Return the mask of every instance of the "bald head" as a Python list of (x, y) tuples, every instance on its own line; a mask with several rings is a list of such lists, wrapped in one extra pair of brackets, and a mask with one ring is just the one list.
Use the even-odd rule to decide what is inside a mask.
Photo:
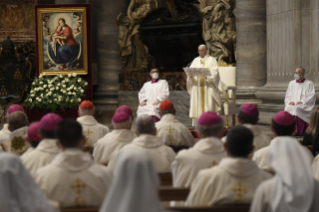
[(144, 114), (139, 116), (138, 116), (135, 122), (135, 126), (136, 130), (139, 135), (144, 134), (150, 134), (154, 135), (156, 134), (156, 130), (154, 121), (152, 117), (148, 115)]
[(9, 127), (8, 127), (10, 131), (13, 131), (18, 129), (29, 125), (28, 119), (25, 113), (20, 111), (18, 111), (11, 113), (8, 117), (8, 123)]
[(304, 79), (305, 69), (302, 67), (298, 67), (297, 69), (296, 67), (295, 74), (299, 75), (300, 79), (299, 77), (299, 80), (303, 80)]
[(199, 55), (202, 59), (203, 58), (206, 56), (207, 52), (207, 47), (206, 46), (202, 44), (203, 45), (199, 45), (198, 50)]

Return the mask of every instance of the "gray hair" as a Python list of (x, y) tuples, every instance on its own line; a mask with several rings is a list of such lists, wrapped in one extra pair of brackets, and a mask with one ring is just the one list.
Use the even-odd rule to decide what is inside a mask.
[(198, 48), (202, 46), (204, 46), (207, 51), (207, 46), (203, 44), (202, 44), (198, 46)]
[(155, 132), (155, 124), (153, 118), (150, 116), (145, 114), (141, 114), (143, 115), (138, 116), (135, 122), (135, 126), (136, 130), (139, 134), (151, 134)]
[(197, 125), (196, 127), (199, 133), (203, 135), (204, 136), (212, 136), (217, 135), (221, 133), (224, 127), (224, 123), (222, 119), (219, 123), (212, 125), (207, 126), (201, 125)]
[(161, 110), (159, 110), (162, 116), (166, 115), (167, 114), (174, 114), (175, 110), (173, 107), (172, 109), (163, 111)]
[(303, 67), (299, 67), (297, 68), (302, 70), (301, 71), (300, 70), (301, 74), (305, 74), (305, 69)]
[(92, 109), (88, 110), (84, 110), (79, 107), (79, 114), (82, 115), (93, 115), (93, 114), (95, 111), (95, 107)]
[(8, 116), (8, 124), (11, 131), (13, 131), (20, 128), (27, 126), (28, 126), (29, 123), (28, 118), (24, 112), (20, 111), (16, 111), (12, 113)]
[(112, 120), (112, 124), (114, 128), (115, 129), (129, 129), (132, 123), (132, 120), (130, 116), (129, 120), (126, 121), (121, 123), (114, 123)]

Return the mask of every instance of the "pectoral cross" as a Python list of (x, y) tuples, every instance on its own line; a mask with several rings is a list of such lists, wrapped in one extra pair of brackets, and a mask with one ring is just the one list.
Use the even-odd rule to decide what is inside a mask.
[(200, 62), (203, 66), (204, 68), (205, 64), (204, 60), (200, 60)]
[(245, 188), (241, 182), (238, 182), (237, 185), (232, 188), (232, 190), (235, 194), (237, 196), (237, 200), (235, 200), (235, 203), (239, 203), (240, 201), (240, 200), (245, 193), (247, 193), (248, 190)]
[(79, 196), (86, 187), (86, 184), (84, 182), (83, 183), (81, 179), (77, 178), (76, 178), (74, 183), (70, 186), (72, 190), (74, 190)]
[(170, 134), (175, 130), (175, 129), (170, 126), (166, 129)]

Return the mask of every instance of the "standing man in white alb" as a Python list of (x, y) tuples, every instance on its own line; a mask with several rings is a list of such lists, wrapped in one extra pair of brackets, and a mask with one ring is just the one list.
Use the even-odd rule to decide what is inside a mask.
[(159, 77), (159, 72), (157, 68), (155, 68), (151, 70), (150, 75), (152, 79), (151, 81), (145, 83), (140, 91), (138, 95), (139, 99), (139, 104), (140, 104), (137, 111), (137, 116), (141, 115), (142, 114), (146, 114), (152, 116), (154, 122), (158, 122), (160, 120), (160, 116), (157, 110), (156, 112), (156, 110), (159, 106), (160, 102), (164, 100), (169, 98), (169, 88), (168, 84), (166, 80), (160, 80)]
[[(203, 68), (205, 67), (210, 69), (211, 76), (203, 78), (198, 79), (197, 77), (187, 77), (187, 89), (190, 95), (190, 110), (189, 117), (194, 120), (192, 126), (196, 126), (196, 121), (200, 116), (203, 112), (212, 111), (218, 113), (221, 108), (221, 103), (220, 92), (218, 86), (220, 80), (218, 70), (217, 61), (212, 57), (207, 54), (207, 49), (205, 45), (200, 45), (198, 48), (199, 57), (195, 58), (192, 63), (190, 67), (193, 68)], [(200, 87), (198, 87), (198, 80), (200, 80)]]
[(296, 68), (294, 77), (295, 79), (290, 82), (286, 93), (285, 102), (285, 111), (289, 112), (291, 115), (295, 116), (296, 122), (294, 135), (299, 136), (303, 136), (305, 132), (309, 125), (310, 121), (311, 114), (313, 113), (315, 106), (316, 99), (315, 90), (313, 82), (308, 80), (304, 78), (305, 69), (301, 67)]

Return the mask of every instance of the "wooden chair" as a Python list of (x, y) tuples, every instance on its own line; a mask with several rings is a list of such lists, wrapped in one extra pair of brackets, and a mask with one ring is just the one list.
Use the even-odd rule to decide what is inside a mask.
[(159, 197), (161, 201), (184, 201), (186, 200), (188, 195), (190, 191), (190, 189), (182, 188), (176, 188), (165, 186), (161, 186), (159, 190)]
[(170, 211), (187, 212), (249, 212), (250, 206), (250, 205), (245, 204), (241, 205), (237, 204), (239, 205), (228, 205), (208, 207), (171, 207), (166, 209)]
[(173, 185), (172, 180), (172, 174), (170, 173), (160, 173), (159, 176), (161, 182), (161, 186), (171, 186)]

